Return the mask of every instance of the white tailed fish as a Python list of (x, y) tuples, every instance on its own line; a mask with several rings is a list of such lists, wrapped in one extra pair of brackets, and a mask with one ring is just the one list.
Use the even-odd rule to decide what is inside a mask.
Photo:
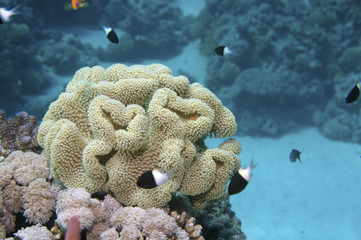
[(174, 174), (172, 170), (168, 171), (169, 172), (164, 173), (157, 169), (153, 169), (155, 170), (150, 170), (144, 173), (138, 178), (137, 182), (137, 186), (143, 188), (147, 189), (151, 189), (164, 184), (169, 178), (174, 177)]
[(119, 42), (118, 36), (117, 35), (113, 29), (109, 27), (103, 25), (102, 27), (109, 41), (116, 44)]
[(9, 22), (10, 21), (10, 17), (19, 13), (15, 12), (15, 10), (21, 5), (18, 5), (16, 6), (10, 10), (8, 10), (4, 8), (0, 8), (0, 24), (2, 24), (6, 22)]
[(228, 187), (228, 194), (231, 195), (236, 194), (244, 190), (251, 179), (252, 177), (252, 171), (257, 165), (253, 164), (253, 159), (247, 168), (240, 168), (236, 173), (231, 179), (230, 183)]

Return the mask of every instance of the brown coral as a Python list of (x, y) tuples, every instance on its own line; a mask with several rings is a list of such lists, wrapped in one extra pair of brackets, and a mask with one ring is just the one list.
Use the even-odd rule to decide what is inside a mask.
[[(227, 181), (240, 165), (240, 161), (235, 151), (231, 148), (205, 149), (203, 139), (210, 134), (219, 137), (227, 137), (235, 134), (237, 126), (233, 115), (214, 94), (199, 84), (190, 84), (185, 76), (174, 77), (168, 67), (158, 64), (145, 66), (137, 65), (129, 67), (120, 64), (116, 64), (106, 69), (97, 66), (92, 68), (85, 67), (77, 71), (73, 79), (68, 85), (65, 92), (60, 95), (57, 101), (51, 104), (40, 126), (38, 137), (40, 145), (44, 148), (49, 159), (52, 175), (67, 187), (81, 187), (92, 193), (100, 190), (111, 191), (121, 203), (146, 208), (165, 205), (171, 198), (171, 193), (180, 190), (194, 198), (192, 202), (196, 208), (202, 208), (208, 200), (220, 197), (224, 194)], [(153, 189), (142, 189), (136, 186), (137, 177), (151, 169), (172, 170), (176, 175), (165, 184)]]
[(37, 141), (37, 136), (38, 128), (37, 121), (35, 117), (25, 112), (20, 112), (16, 114), (15, 118), (5, 118), (5, 114), (3, 110), (0, 109), (0, 156), (6, 157), (12, 152), (16, 150), (28, 151), (32, 151), (37, 153), (41, 153), (41, 148)]
[(192, 240), (204, 240), (204, 237), (202, 236), (201, 235), (202, 226), (198, 224), (196, 226), (195, 223), (195, 218), (193, 217), (191, 217), (185, 212), (184, 211), (180, 214), (179, 215), (177, 211), (172, 211), (170, 215), (171, 216), (175, 219), (179, 227), (183, 228), (189, 235), (189, 238)]

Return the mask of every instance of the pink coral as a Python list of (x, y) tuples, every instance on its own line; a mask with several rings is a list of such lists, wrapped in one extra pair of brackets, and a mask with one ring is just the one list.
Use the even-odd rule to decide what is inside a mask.
[(88, 228), (93, 225), (95, 221), (95, 217), (92, 211), (92, 207), (95, 203), (100, 204), (99, 200), (91, 199), (90, 194), (85, 190), (81, 188), (71, 188), (59, 192), (56, 205), (56, 211), (58, 218), (58, 225), (64, 229), (67, 229), (68, 222), (73, 215), (78, 215), (80, 223), (80, 228), (84, 229)]
[(129, 226), (131, 225), (137, 227), (138, 229), (142, 229), (143, 224), (146, 217), (146, 210), (143, 209), (138, 207), (123, 207), (125, 208), (118, 209), (113, 215), (110, 220), (112, 228), (113, 227), (117, 227), (115, 228), (120, 229), (124, 226)]
[(27, 217), (27, 221), (31, 223), (39, 223), (43, 224), (47, 222), (53, 214), (55, 210), (55, 200), (57, 193), (52, 187), (48, 181), (47, 183), (44, 178), (40, 178), (31, 182), (26, 189), (24, 194), (21, 199), (24, 203), (23, 209), (25, 209), (24, 216)]
[(15, 233), (15, 237), (16, 235), (17, 239), (28, 240), (40, 240), (38, 239), (45, 240), (55, 240), (55, 238), (52, 234), (46, 227), (42, 226), (39, 224), (37, 224), (37, 225), (25, 228), (23, 228)]
[(50, 171), (48, 167), (47, 159), (43, 156), (35, 153), (30, 152), (14, 151), (8, 157), (4, 159), (4, 161), (0, 163), (0, 168), (9, 168), (6, 170), (4, 169), (0, 171), (7, 172), (8, 175), (11, 172), (18, 185), (28, 185), (29, 183), (37, 178), (43, 178), (50, 179)]
[(55, 207), (55, 200), (58, 188), (50, 185), (51, 176), (47, 161), (44, 157), (36, 153), (28, 152), (14, 151), (0, 163), (0, 197), (2, 201), (2, 206), (0, 214), (0, 225), (5, 226), (6, 233), (9, 233), (15, 230), (15, 214), (25, 210), (23, 214), (28, 222), (37, 223), (46, 223), (53, 214)]
[(16, 214), (17, 213), (21, 210), (23, 204), (23, 200), (22, 202), (21, 197), (25, 187), (17, 185), (15, 181), (13, 180), (12, 179), (11, 183), (3, 188), (3, 193), (4, 205), (6, 206), (7, 210), (11, 212)]

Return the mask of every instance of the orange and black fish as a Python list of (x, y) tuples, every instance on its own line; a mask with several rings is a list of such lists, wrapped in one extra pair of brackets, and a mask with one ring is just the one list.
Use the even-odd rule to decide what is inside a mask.
[(64, 8), (66, 10), (76, 10), (80, 8), (87, 7), (89, 6), (89, 3), (84, 0), (71, 0), (71, 3), (65, 3)]

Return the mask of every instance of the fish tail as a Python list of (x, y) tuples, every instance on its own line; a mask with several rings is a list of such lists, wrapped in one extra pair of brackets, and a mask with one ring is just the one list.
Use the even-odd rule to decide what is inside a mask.
[(166, 173), (167, 177), (167, 178), (171, 178), (175, 176), (174, 170), (172, 169), (170, 170)]
[(88, 7), (89, 5), (89, 3), (87, 2), (82, 2), (79, 7), (82, 7), (80, 8), (84, 7)]
[(258, 166), (258, 164), (256, 163), (254, 163), (253, 157), (250, 163), (249, 168), (252, 170)]
[(17, 5), (13, 8), (9, 11), (11, 11), (13, 15), (18, 14), (20, 13), (15, 11), (23, 4), (19, 4)]
[(70, 3), (65, 3), (64, 6), (64, 10), (68, 11), (72, 10), (72, 7)]

